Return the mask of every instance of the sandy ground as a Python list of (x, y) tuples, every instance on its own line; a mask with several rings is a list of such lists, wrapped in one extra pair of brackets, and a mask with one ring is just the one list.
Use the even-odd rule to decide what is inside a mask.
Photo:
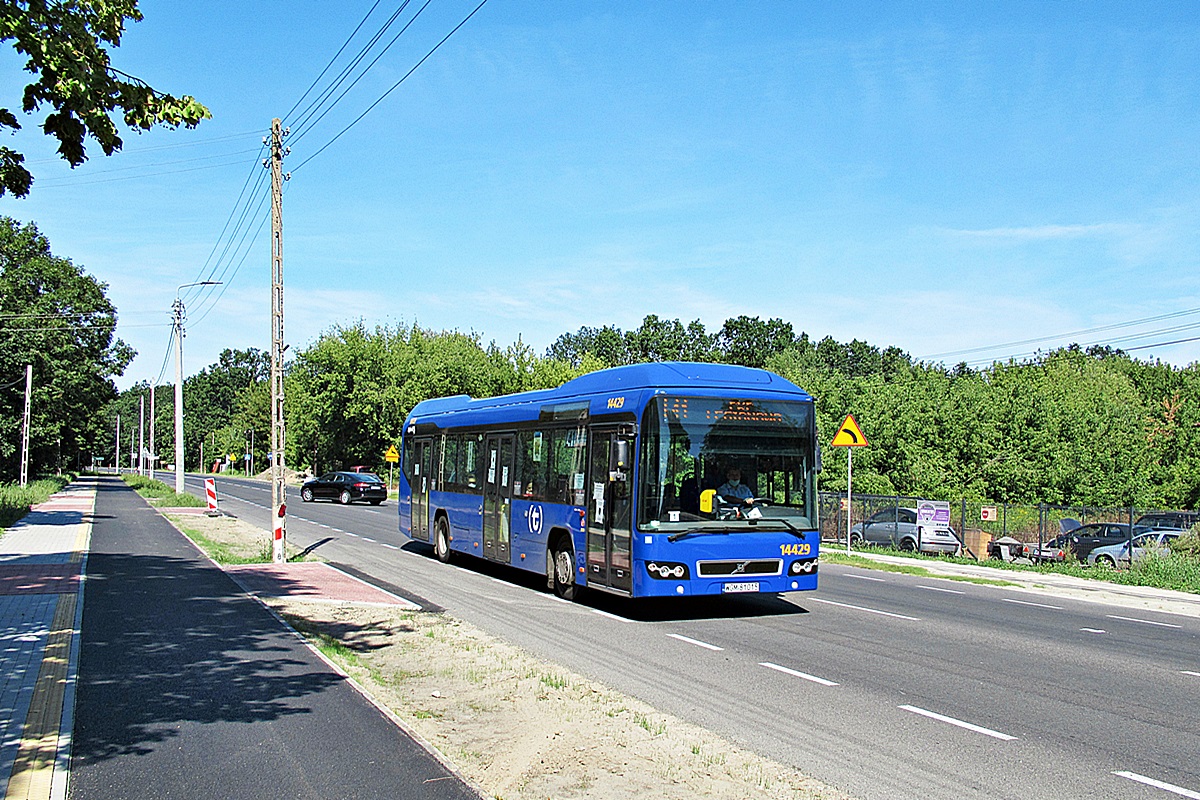
[[(444, 614), (369, 605), (270, 599), (267, 603), (326, 654), (409, 729), (436, 749), (447, 763), (487, 794), (500, 800), (591, 798), (598, 800), (669, 800), (698, 797), (742, 800), (746, 798), (848, 800), (848, 796), (786, 766), (748, 752), (703, 729), (527, 653), (472, 626)], [(239, 556), (261, 554), (267, 533), (233, 518), (173, 517), (179, 527)]]

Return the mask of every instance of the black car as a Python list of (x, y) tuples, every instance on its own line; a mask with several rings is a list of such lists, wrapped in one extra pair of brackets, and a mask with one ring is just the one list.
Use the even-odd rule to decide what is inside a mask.
[(305, 503), (320, 498), (337, 499), (343, 506), (357, 500), (367, 500), (373, 505), (380, 505), (387, 497), (387, 488), (383, 480), (373, 473), (331, 472), (308, 481), (301, 487), (301, 498)]
[[(1086, 562), (1089, 554), (1097, 547), (1121, 543), (1130, 540), (1130, 525), (1122, 523), (1110, 523), (1102, 522), (1082, 525), (1068, 532), (1070, 552), (1081, 562)], [(1141, 533), (1143, 529), (1135, 526), (1134, 535)]]
[(1135, 522), (1137, 526), (1156, 529), (1169, 529), (1188, 530), (1200, 521), (1200, 513), (1184, 511), (1173, 511), (1171, 512), (1154, 512), (1143, 515)]

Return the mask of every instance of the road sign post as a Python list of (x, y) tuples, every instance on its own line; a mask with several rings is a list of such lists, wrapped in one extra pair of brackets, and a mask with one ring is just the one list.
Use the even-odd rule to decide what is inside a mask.
[(399, 452), (395, 445), (391, 445), (384, 455), (385, 459), (389, 464), (389, 473), (388, 484), (389, 492), (392, 486), (393, 472), (393, 467), (399, 460)]
[(846, 553), (851, 554), (852, 502), (852, 453), (854, 448), (869, 446), (866, 438), (852, 414), (848, 414), (839, 428), (837, 433), (831, 442), (831, 446), (847, 448), (847, 473), (846, 518), (847, 530)]

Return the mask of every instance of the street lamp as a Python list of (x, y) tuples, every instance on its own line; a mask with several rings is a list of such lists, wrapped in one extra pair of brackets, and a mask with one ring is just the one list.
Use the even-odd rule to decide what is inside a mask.
[(184, 478), (183, 463), (184, 457), (183, 434), (182, 350), (184, 310), (184, 306), (179, 294), (182, 289), (190, 287), (220, 285), (221, 281), (200, 281), (178, 285), (173, 305), (174, 315), (174, 331), (176, 346), (175, 389), (175, 491), (178, 495), (184, 493)]

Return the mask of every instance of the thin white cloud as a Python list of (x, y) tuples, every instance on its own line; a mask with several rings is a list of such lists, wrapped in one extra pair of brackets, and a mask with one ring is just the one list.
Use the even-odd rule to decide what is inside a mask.
[(1001, 227), (986, 229), (969, 229), (937, 228), (939, 232), (953, 236), (981, 239), (1014, 241), (1014, 242), (1058, 240), (1132, 235), (1140, 230), (1140, 226), (1123, 223), (1097, 223), (1068, 225), (1054, 224), (1018, 227)]

